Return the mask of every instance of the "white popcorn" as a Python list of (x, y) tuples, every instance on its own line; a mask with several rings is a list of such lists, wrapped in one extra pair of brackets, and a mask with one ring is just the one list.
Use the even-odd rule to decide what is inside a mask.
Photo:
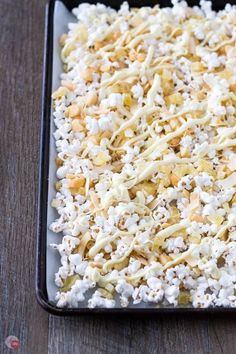
[(127, 307), (128, 305), (128, 299), (133, 293), (134, 289), (132, 285), (128, 283), (124, 280), (119, 280), (116, 287), (116, 292), (120, 294), (120, 298), (122, 307)]
[(88, 117), (86, 117), (85, 121), (86, 121), (87, 125), (86, 123), (86, 127), (90, 132), (92, 134), (97, 134), (99, 131), (99, 125), (98, 121), (94, 118)]
[(84, 301), (85, 298), (84, 295), (87, 290), (94, 287), (94, 285), (91, 281), (85, 280), (77, 280), (73, 286), (72, 287), (70, 291), (66, 292), (58, 292), (56, 296), (57, 304), (58, 307), (63, 307), (67, 306), (72, 307), (76, 307), (78, 306), (78, 302)]
[(134, 98), (138, 99), (143, 97), (143, 93), (144, 93), (142, 86), (139, 84), (134, 85), (131, 89), (131, 93), (132, 92)]
[(202, 307), (200, 308), (205, 308), (210, 306), (213, 305), (213, 300), (215, 299), (215, 295), (213, 294), (204, 294), (204, 292), (199, 290), (199, 291), (193, 294), (193, 302), (192, 302), (194, 307), (197, 308)]
[(109, 107), (116, 107), (122, 105), (123, 105), (123, 98), (121, 94), (117, 93), (111, 93), (106, 101), (106, 106)]
[(60, 179), (64, 178), (68, 172), (69, 170), (68, 166), (62, 166), (58, 168), (57, 173), (57, 177)]
[(91, 299), (88, 300), (88, 307), (91, 308), (100, 307), (111, 308), (115, 307), (115, 301), (110, 299), (104, 298), (101, 295), (99, 291), (94, 291), (96, 292), (92, 295)]
[(82, 258), (80, 254), (71, 254), (69, 257), (69, 261), (76, 266), (80, 264), (81, 264), (82, 260)]
[(194, 176), (194, 180), (196, 184), (196, 185), (202, 188), (203, 187), (208, 187), (212, 186), (213, 182), (211, 181), (213, 180), (211, 176), (210, 176), (205, 172), (204, 172), (199, 175), (195, 177)]
[(192, 137), (188, 135), (187, 135), (185, 136), (181, 139), (181, 140), (180, 144), (185, 148), (191, 148), (192, 146), (193, 140), (192, 142)]
[(191, 175), (187, 175), (183, 177), (182, 177), (180, 181), (178, 183), (178, 189), (180, 190), (184, 189), (191, 190), (192, 188), (191, 181), (192, 183), (192, 177)]
[(156, 290), (160, 290), (162, 287), (162, 281), (160, 279), (153, 277), (149, 278), (147, 281), (147, 285), (151, 288), (149, 289)]
[(169, 303), (174, 305), (175, 307), (177, 304), (177, 298), (179, 294), (179, 288), (174, 285), (170, 286), (168, 286), (165, 290), (165, 297), (166, 299)]
[(138, 271), (141, 266), (141, 264), (139, 260), (131, 259), (130, 262), (129, 266), (127, 268), (128, 272), (132, 274), (134, 274)]
[(178, 253), (181, 251), (186, 249), (186, 246), (183, 240), (183, 237), (180, 236), (175, 238), (170, 238), (166, 240), (164, 244), (164, 248), (166, 248), (167, 252), (173, 252), (177, 254)]
[(113, 124), (114, 117), (111, 112), (109, 115), (105, 115), (101, 116), (101, 117), (98, 121), (98, 125), (101, 131), (113, 131), (114, 129), (114, 122)]

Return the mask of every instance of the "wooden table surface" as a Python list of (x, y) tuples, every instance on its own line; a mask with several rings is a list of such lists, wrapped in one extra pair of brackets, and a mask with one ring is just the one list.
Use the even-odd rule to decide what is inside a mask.
[(0, 164), (1, 168), (0, 191), (2, 198), (0, 205), (0, 224), (1, 228), (0, 249), (0, 302), (1, 306), (0, 333), (0, 354), (13, 352), (4, 344), (6, 336), (15, 335), (20, 339), (20, 348), (17, 353), (28, 354), (72, 354), (76, 353), (87, 354), (114, 354), (118, 353), (147, 354), (198, 354), (219, 353), (232, 354), (236, 353), (236, 318), (203, 317), (199, 318), (191, 317), (127, 318), (95, 318), (91, 317), (71, 318), (58, 318), (47, 314), (36, 302), (34, 288), (35, 264), (37, 184), (39, 147), (40, 106), (41, 90), (44, 14), (45, 0), (0, 0), (0, 22), (1, 26), (0, 43), (0, 97), (1, 103), (0, 132)]

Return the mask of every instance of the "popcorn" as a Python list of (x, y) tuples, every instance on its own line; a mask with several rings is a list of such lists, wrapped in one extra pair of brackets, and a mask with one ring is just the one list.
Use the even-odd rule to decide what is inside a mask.
[(134, 98), (139, 99), (143, 97), (143, 93), (144, 93), (142, 86), (139, 84), (134, 85), (131, 89), (131, 93), (132, 92)]
[(93, 135), (98, 133), (99, 131), (99, 126), (98, 121), (94, 118), (92, 118), (88, 116), (85, 120), (86, 124), (86, 128), (89, 130), (92, 135), (93, 133)]
[(202, 308), (206, 308), (212, 305), (213, 305), (213, 300), (215, 299), (215, 295), (213, 294), (205, 294), (202, 290), (201, 292), (200, 290), (193, 294), (193, 299), (192, 301), (193, 307), (197, 308), (201, 307)]
[(134, 274), (139, 270), (141, 266), (141, 262), (138, 260), (132, 259), (131, 257), (130, 262), (130, 263), (128, 267), (127, 268), (127, 269), (130, 274)]
[(182, 251), (186, 249), (186, 246), (183, 240), (183, 237), (180, 236), (175, 238), (170, 238), (166, 240), (163, 246), (167, 251), (168, 252), (172, 252), (176, 254), (177, 254), (181, 251)]
[(235, 31), (233, 19), (236, 15), (236, 6), (226, 5), (225, 9), (217, 13), (212, 10), (210, 1), (201, 1), (200, 7), (189, 8), (184, 1), (173, 0), (173, 8), (146, 7), (135, 11), (125, 2), (118, 11), (101, 4), (81, 4), (73, 12), (79, 21), (68, 25), (69, 32), (61, 37), (61, 56), (66, 72), (61, 74), (61, 86), (52, 94), (57, 156), (56, 163), (58, 180), (55, 184), (56, 193), (51, 205), (58, 211), (58, 217), (49, 227), (54, 233), (62, 233), (61, 243), (50, 245), (59, 253), (61, 264), (55, 276), (55, 283), (60, 289), (55, 298), (58, 307), (79, 307), (81, 302), (87, 301), (88, 308), (102, 307), (111, 308), (119, 306), (124, 307), (144, 303), (173, 306), (192, 304), (193, 307), (226, 306), (236, 307), (235, 287), (236, 283), (236, 210), (235, 117), (234, 97), (236, 92), (235, 81)]
[(115, 301), (110, 299), (104, 298), (102, 297), (100, 292), (98, 291), (94, 291), (96, 292), (92, 295), (91, 299), (88, 300), (88, 307), (91, 308), (100, 307), (111, 308), (115, 307)]
[(168, 302), (169, 303), (174, 305), (175, 307), (177, 304), (177, 298), (179, 294), (179, 288), (177, 286), (173, 285), (169, 286), (165, 289), (165, 298)]
[(198, 186), (202, 188), (203, 187), (211, 187), (213, 183), (212, 180), (214, 179), (205, 172), (203, 172), (199, 174), (200, 175), (194, 177), (194, 180), (196, 184), (196, 186)]
[(180, 181), (178, 183), (178, 189), (181, 190), (185, 189), (190, 190), (192, 189), (192, 185), (191, 184), (192, 180), (192, 176), (191, 175), (187, 175), (183, 177), (182, 177)]
[(120, 294), (121, 303), (122, 307), (127, 307), (129, 302), (128, 303), (128, 298), (132, 295), (133, 291), (133, 286), (129, 284), (124, 280), (119, 280), (116, 287), (116, 292)]

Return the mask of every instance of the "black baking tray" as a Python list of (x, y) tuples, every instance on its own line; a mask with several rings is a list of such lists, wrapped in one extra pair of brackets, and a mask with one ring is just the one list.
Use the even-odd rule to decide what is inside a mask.
[[(50, 130), (51, 98), (52, 72), (53, 46), (53, 25), (54, 9), (56, 0), (52, 0), (46, 5), (45, 22), (44, 51), (43, 70), (43, 82), (41, 126), (39, 177), (38, 204), (37, 233), (36, 268), (36, 295), (38, 303), (47, 311), (52, 314), (61, 316), (70, 315), (99, 314), (97, 315), (132, 314), (138, 314), (142, 315), (147, 314), (159, 315), (176, 314), (227, 314), (235, 314), (235, 309), (229, 308), (218, 307), (202, 309), (174, 307), (146, 308), (114, 308), (110, 309), (104, 308), (97, 308), (93, 309), (85, 308), (57, 308), (56, 305), (50, 302), (47, 295), (46, 282), (46, 276), (47, 218), (48, 190), (49, 156)], [(162, 7), (171, 5), (170, 1), (166, 0), (161, 0), (157, 1), (153, 0), (129, 0), (130, 7), (153, 6), (158, 3)], [(98, 1), (85, 0), (80, 1), (76, 0), (60, 0), (70, 11), (82, 2), (93, 3), (97, 3)], [(120, 7), (122, 0), (101, 0), (99, 1), (116, 9)], [(221, 0), (213, 1), (213, 8), (217, 10), (222, 9), (225, 5), (227, 1)], [(188, 5), (193, 6), (199, 4), (199, 1), (189, 0)], [(236, 0), (228, 0), (227, 3), (235, 4)]]

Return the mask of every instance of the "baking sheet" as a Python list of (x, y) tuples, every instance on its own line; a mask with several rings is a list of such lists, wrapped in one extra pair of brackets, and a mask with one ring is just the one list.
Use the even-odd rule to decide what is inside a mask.
[[(47, 224), (47, 242), (46, 265), (46, 283), (48, 298), (50, 302), (55, 302), (55, 296), (58, 289), (54, 283), (55, 275), (60, 266), (60, 256), (57, 250), (53, 250), (49, 245), (53, 243), (57, 244), (61, 243), (62, 238), (62, 234), (57, 234), (49, 230), (49, 225), (58, 218), (58, 214), (56, 210), (51, 207), (51, 201), (55, 196), (54, 182), (57, 180), (56, 175), (56, 169), (55, 160), (57, 153), (56, 151), (55, 140), (53, 136), (55, 129), (53, 118), (53, 110), (51, 107), (50, 126), (50, 143), (49, 152), (50, 156), (49, 167), (48, 201)], [(60, 52), (59, 39), (62, 34), (68, 31), (68, 23), (76, 21), (75, 17), (67, 9), (62, 2), (56, 0), (55, 4), (53, 25), (54, 29), (53, 34), (53, 59), (52, 88), (52, 92), (56, 90), (60, 85), (60, 75), (63, 71), (63, 66), (60, 57)]]
[[(59, 1), (51, 0), (47, 5), (46, 19), (44, 73), (43, 99), (42, 114), (41, 143), (40, 161), (41, 161), (39, 192), (39, 203), (37, 229), (37, 253), (36, 276), (36, 294), (38, 303), (47, 311), (52, 314), (63, 316), (67, 315), (74, 316), (94, 313), (102, 315), (113, 314), (168, 314), (192, 314), (196, 315), (205, 314), (220, 314), (235, 315), (235, 309), (223, 307), (195, 308), (191, 306), (178, 307), (168, 306), (159, 306), (154, 304), (150, 306), (144, 303), (137, 305), (129, 305), (127, 309), (118, 306), (112, 309), (97, 308), (93, 309), (88, 309), (87, 302), (81, 303), (79, 307), (71, 309), (55, 307), (55, 295), (58, 289), (54, 283), (54, 277), (60, 265), (60, 257), (58, 253), (48, 246), (52, 243), (61, 243), (62, 235), (53, 233), (47, 228), (58, 216), (56, 210), (52, 208), (50, 204), (52, 199), (55, 195), (55, 191), (53, 186), (56, 179), (56, 171), (55, 160), (56, 154), (55, 141), (52, 134), (55, 129), (53, 121), (53, 115), (49, 116), (50, 95), (48, 91), (56, 89), (60, 83), (60, 75), (63, 71), (62, 64), (60, 60), (60, 48), (58, 42), (60, 35), (68, 30), (68, 22), (74, 22), (74, 16), (68, 11), (66, 7), (71, 8), (71, 0), (63, 0)], [(223, 0), (217, 0), (214, 4), (216, 9), (220, 9), (225, 5)], [(135, 7), (144, 5), (142, 0), (130, 0)], [(114, 0), (109, 0), (109, 5), (115, 8), (119, 7), (119, 2), (114, 4)], [(164, 6), (170, 6), (168, 0), (158, 0)], [(54, 21), (54, 44), (52, 49), (53, 36), (52, 25)], [(145, 0), (147, 5), (152, 6), (152, 0)], [(107, 5), (107, 0), (103, 0), (103, 2)], [(53, 50), (53, 63), (51, 58)], [(72, 1), (75, 6), (77, 1)], [(93, 3), (97, 0), (89, 0)], [(49, 169), (48, 166), (48, 156), (49, 158)], [(230, 0), (230, 4), (235, 0)], [(53, 70), (51, 70), (52, 64), (53, 64)]]

